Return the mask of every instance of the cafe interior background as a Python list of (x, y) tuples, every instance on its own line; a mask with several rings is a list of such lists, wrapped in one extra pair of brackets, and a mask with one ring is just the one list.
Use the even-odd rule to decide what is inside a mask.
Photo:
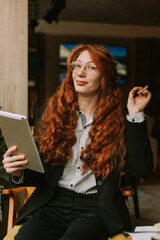
[[(120, 79), (120, 87), (123, 99), (122, 103), (125, 109), (128, 93), (134, 86), (143, 86), (148, 85), (152, 95), (151, 101), (145, 111), (147, 117), (149, 133), (154, 156), (154, 170), (152, 174), (145, 179), (136, 179), (137, 194), (139, 213), (137, 218), (133, 199), (129, 199), (129, 209), (135, 225), (149, 225), (160, 221), (160, 211), (157, 211), (157, 206), (160, 202), (160, 142), (160, 13), (160, 0), (121, 0), (55, 0), (29, 0), (28, 5), (28, 101), (27, 112), (30, 125), (33, 125), (35, 114), (38, 107), (46, 102), (50, 96), (54, 93), (65, 77), (66, 65), (66, 59), (70, 51), (75, 45), (83, 43), (102, 44), (110, 50), (118, 64), (117, 69)], [(144, 199), (146, 199), (146, 204), (143, 204)]]

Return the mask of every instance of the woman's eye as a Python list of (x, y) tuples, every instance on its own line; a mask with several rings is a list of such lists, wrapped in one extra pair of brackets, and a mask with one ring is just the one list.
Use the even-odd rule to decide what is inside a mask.
[(75, 68), (81, 68), (81, 65), (77, 64), (75, 64)]
[(94, 66), (90, 66), (89, 64), (88, 68), (92, 70), (95, 70), (97, 68)]

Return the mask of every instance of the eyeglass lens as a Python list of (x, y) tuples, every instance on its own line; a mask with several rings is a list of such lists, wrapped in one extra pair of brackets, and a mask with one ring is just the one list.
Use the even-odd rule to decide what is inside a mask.
[(94, 72), (96, 69), (97, 68), (94, 63), (90, 62), (87, 63), (83, 65), (83, 63), (79, 61), (75, 61), (77, 62), (72, 62), (71, 65), (71, 71), (76, 73), (76, 72), (80, 71), (80, 68), (81, 70), (83, 66), (84, 68), (87, 72), (88, 73)]

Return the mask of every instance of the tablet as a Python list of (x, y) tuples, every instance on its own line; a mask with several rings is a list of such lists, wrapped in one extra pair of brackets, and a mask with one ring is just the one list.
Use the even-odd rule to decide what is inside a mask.
[(28, 163), (24, 166), (27, 168), (41, 173), (45, 172), (37, 149), (31, 130), (26, 116), (21, 115), (4, 111), (0, 111), (0, 127), (7, 146), (8, 148), (14, 145), (18, 145), (18, 149), (14, 152), (17, 153), (21, 153), (25, 154), (28, 161)]

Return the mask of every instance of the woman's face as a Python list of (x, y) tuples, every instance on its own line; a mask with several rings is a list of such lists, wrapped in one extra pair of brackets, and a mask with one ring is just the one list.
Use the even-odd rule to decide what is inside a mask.
[(100, 69), (96, 67), (91, 58), (88, 51), (86, 50), (82, 52), (76, 60), (76, 61), (71, 64), (72, 74), (75, 91), (79, 94), (77, 95), (91, 96), (95, 96), (99, 95), (100, 86), (101, 80), (101, 73)]

